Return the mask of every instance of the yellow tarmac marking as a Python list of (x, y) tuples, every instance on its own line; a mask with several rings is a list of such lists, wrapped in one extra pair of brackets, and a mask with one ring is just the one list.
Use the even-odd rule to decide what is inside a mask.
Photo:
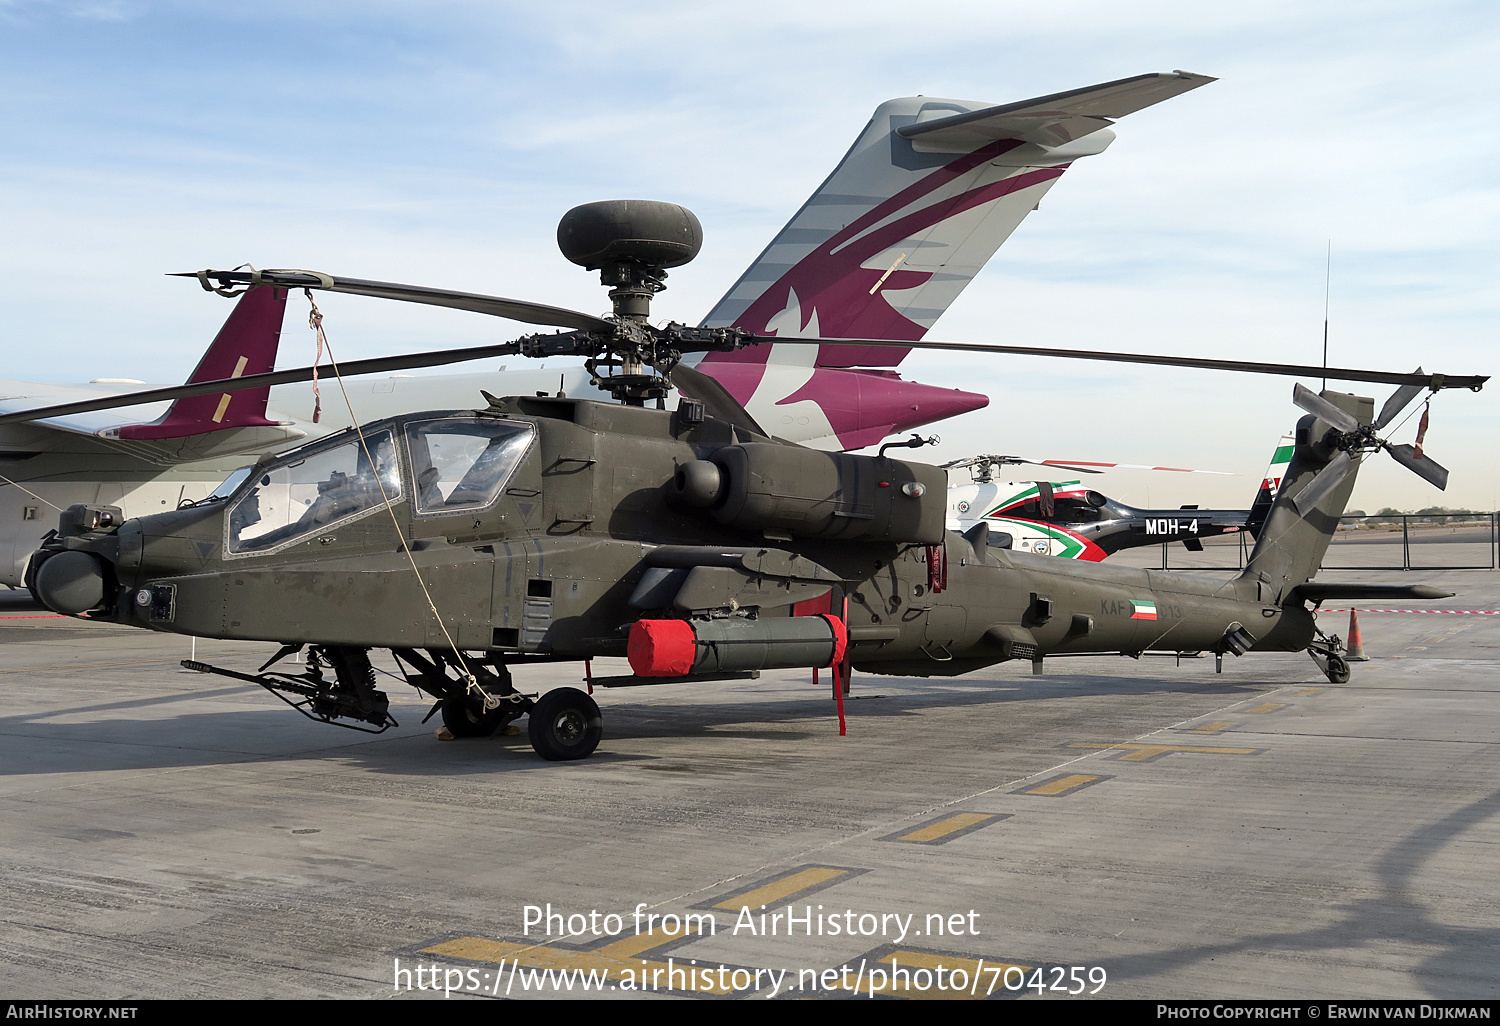
[(1076, 749), (1115, 750), (1124, 753), (1117, 757), (1119, 761), (1142, 762), (1155, 760), (1169, 754), (1182, 753), (1235, 755), (1255, 755), (1261, 750), (1253, 748), (1238, 748), (1195, 746), (1164, 744), (1122, 743), (1115, 744), (1080, 742), (1067, 746)]
[(1305, 690), (1293, 693), (1293, 697), (1314, 697), (1327, 688), (1318, 687), (1305, 689)]
[[(475, 937), (463, 937), (422, 949), (421, 953), (501, 964), (501, 974), (506, 973), (506, 963), (532, 970), (594, 971), (611, 980), (630, 980), (639, 989), (675, 989), (693, 993), (724, 994), (732, 992), (732, 988), (721, 988), (711, 982), (718, 979), (717, 972), (705, 979), (690, 963), (662, 962), (637, 958), (640, 953), (682, 939), (683, 934), (672, 936), (659, 932), (623, 938), (593, 950), (577, 950)], [(671, 981), (674, 977), (685, 982), (688, 986), (672, 988)], [(655, 980), (657, 987), (642, 987), (642, 983)], [(499, 985), (493, 993), (503, 993), (506, 987)]]
[(1188, 730), (1189, 733), (1202, 734), (1216, 734), (1221, 733), (1237, 725), (1235, 721), (1217, 721)]
[(1022, 793), (1048, 796), (1059, 796), (1105, 778), (1099, 775), (1079, 774), (1069, 774), (1054, 780), (1046, 782), (1026, 790)]
[(847, 869), (831, 867), (812, 867), (775, 880), (762, 886), (720, 902), (711, 907), (738, 911), (743, 906), (754, 907), (761, 904), (770, 904), (804, 890), (833, 880), (852, 872)]
[(971, 829), (981, 824), (1001, 818), (998, 814), (970, 813), (960, 813), (942, 819), (895, 838), (895, 840), (922, 843), (930, 843), (951, 835), (956, 832)]
[(623, 959), (637, 958), (641, 954), (686, 936), (696, 936), (700, 934), (687, 934), (681, 931), (674, 935), (668, 935), (663, 931), (653, 930), (634, 936), (624, 937), (594, 950), (594, 953), (607, 957)]
[(1282, 708), (1286, 707), (1284, 703), (1265, 703), (1246, 710), (1249, 714), (1254, 714), (1269, 713)]

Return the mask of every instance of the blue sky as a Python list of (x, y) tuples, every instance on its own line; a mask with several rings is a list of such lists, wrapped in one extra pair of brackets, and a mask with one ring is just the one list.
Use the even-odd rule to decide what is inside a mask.
[[(689, 321), (701, 315), (832, 168), (878, 101), (910, 93), (1004, 102), (1149, 71), (1194, 70), (1221, 81), (1121, 121), (1113, 148), (1072, 168), (932, 333), (939, 338), (1317, 362), (1322, 336), (1325, 255), (1332, 239), (1331, 362), (1386, 368), (1491, 373), (1497, 309), (1499, 16), (1492, 4), (912, 3), (394, 3), (218, 5), (124, 0), (0, 0), (0, 267), (0, 377), (63, 382), (105, 375), (180, 381), (227, 312), (227, 303), (163, 272), (252, 262), (491, 292), (598, 311), (606, 305), (598, 285), (555, 252), (556, 217), (576, 203), (615, 197), (663, 198), (693, 207), (706, 227), (704, 255), (675, 275), (656, 313)], [(941, 427), (943, 458), (983, 450), (1236, 470), (1244, 479), (1112, 474), (1106, 488), (1131, 502), (1246, 504), (1276, 437), (1295, 420), (1288, 380), (916, 354), (901, 369), (909, 378), (988, 392), (992, 407)], [(1436, 403), (1428, 446), (1455, 474), (1446, 497), (1390, 465), (1364, 470), (1355, 506), (1496, 505), (1500, 384), (1478, 395), (1445, 392)], [(512, 325), (461, 314), (328, 296), (329, 333), (343, 358), (509, 338)], [(290, 317), (281, 365), (305, 363), (313, 349)]]

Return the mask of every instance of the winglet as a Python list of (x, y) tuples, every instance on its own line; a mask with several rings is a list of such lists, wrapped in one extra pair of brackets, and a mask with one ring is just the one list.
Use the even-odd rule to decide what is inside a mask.
[[(288, 291), (274, 287), (252, 287), (242, 296), (188, 380), (188, 384), (269, 372), (274, 369)], [(187, 437), (232, 428), (274, 426), (277, 422), (265, 418), (270, 387), (179, 398), (162, 418), (152, 423), (129, 425), (110, 430), (109, 436), (127, 440), (157, 440)]]

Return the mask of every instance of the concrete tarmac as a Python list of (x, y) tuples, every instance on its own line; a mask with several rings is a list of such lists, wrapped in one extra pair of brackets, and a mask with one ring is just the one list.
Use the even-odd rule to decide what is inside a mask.
[[(815, 688), (807, 673), (773, 672), (756, 681), (599, 691), (605, 740), (590, 760), (556, 765), (535, 758), (524, 734), (439, 742), (425, 702), (404, 684), (387, 681), (399, 727), (377, 737), (310, 723), (255, 686), (178, 670), (189, 639), (47, 616), (16, 595), (0, 599), (0, 991), (10, 998), (346, 997), (415, 999), (474, 993), (511, 998), (660, 996), (803, 997), (878, 992), (899, 997), (1061, 998), (1069, 989), (1103, 998), (1496, 998), (1500, 992), (1500, 616), (1365, 612), (1360, 620), (1369, 656), (1346, 685), (1330, 685), (1305, 654), (1193, 659), (1096, 657), (1049, 660), (1044, 677), (1011, 663), (950, 680), (854, 676), (842, 738), (826, 679)], [(1500, 573), (1340, 573), (1334, 580), (1433, 581), (1459, 593), (1423, 607), (1500, 610)], [(197, 658), (250, 672), (275, 647), (200, 641)], [(518, 671), (523, 691), (578, 684), (578, 666)], [(681, 922), (712, 915), (714, 935), (682, 935)], [(1324, 629), (1344, 635), (1348, 613), (1326, 613)]]

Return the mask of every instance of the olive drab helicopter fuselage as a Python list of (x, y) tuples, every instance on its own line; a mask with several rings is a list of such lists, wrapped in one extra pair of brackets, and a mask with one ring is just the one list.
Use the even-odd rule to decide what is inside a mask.
[[(904, 460), (817, 451), (759, 436), (706, 416), (692, 399), (672, 411), (549, 397), (509, 397), (478, 411), (414, 414), (350, 430), (257, 466), (228, 498), (122, 522), (110, 507), (72, 507), (44, 577), (50, 603), (90, 617), (201, 637), (312, 645), (307, 673), (248, 675), (324, 719), (344, 717), (383, 727), (390, 717), (369, 669), (368, 649), (392, 649), (413, 684), (443, 701), (445, 722), (463, 733), (484, 733), (543, 704), (551, 735), (531, 739), (548, 758), (585, 756), (599, 738), (598, 707), (577, 689), (559, 689), (536, 701), (516, 691), (508, 671), (530, 662), (630, 655), (636, 675), (612, 683), (737, 679), (774, 667), (848, 665), (863, 671), (923, 676), (959, 674), (1005, 660), (1100, 652), (1319, 650), (1311, 605), (1332, 592), (1309, 583), (1329, 532), (1282, 502), (1278, 542), (1263, 540), (1245, 573), (1232, 581), (1055, 560), (990, 545), (982, 526), (963, 535), (945, 530), (945, 472)], [(1293, 484), (1328, 463), (1312, 416), (1304, 418)], [(1354, 480), (1351, 474), (1319, 505), (1324, 519), (1335, 522)], [(1368, 416), (1370, 401), (1327, 392), (1341, 408)], [(1321, 652), (1340, 671), (1336, 642)], [(831, 614), (793, 615), (820, 602)]]
[[(486, 735), (526, 713), (532, 746), (546, 759), (585, 758), (603, 734), (598, 705), (576, 687), (527, 696), (511, 678), (528, 663), (626, 656), (634, 673), (593, 681), (608, 686), (744, 679), (767, 669), (831, 667), (839, 697), (851, 670), (921, 676), (960, 674), (999, 662), (1084, 654), (1195, 650), (1228, 653), (1308, 650), (1332, 680), (1348, 677), (1339, 640), (1318, 632), (1312, 611), (1324, 598), (1421, 598), (1447, 594), (1428, 587), (1311, 584), (1364, 457), (1379, 449), (1441, 488), (1448, 473), (1414, 446), (1392, 445), (1375, 434), (1424, 389), (1482, 386), (1486, 378), (1325, 368), (1326, 377), (1401, 385), (1376, 417), (1370, 398), (1296, 388), (1293, 401), (1304, 410), (1291, 463), (1245, 571), (1230, 580), (1075, 562), (1008, 550), (983, 522), (962, 533), (947, 530), (947, 476), (942, 468), (884, 457), (822, 452), (769, 436), (723, 384), (682, 362), (684, 355), (827, 341), (758, 335), (736, 328), (652, 326), (648, 311), (668, 272), (698, 253), (702, 227), (685, 207), (642, 201), (610, 201), (573, 208), (559, 224), (559, 244), (570, 261), (598, 271), (615, 307), (611, 319), (519, 300), (299, 271), (199, 271), (204, 286), (317, 289), (452, 307), (566, 329), (491, 346), (352, 362), (342, 374), (431, 366), (505, 353), (583, 356), (588, 372), (619, 404), (549, 396), (491, 398), (483, 409), (408, 414), (350, 429), (254, 465), (236, 486), (188, 508), (126, 520), (116, 506), (74, 505), (61, 514), (58, 532), (34, 557), (36, 591), (54, 611), (198, 637), (278, 642), (282, 648), (253, 675), (190, 661), (189, 667), (258, 683), (311, 718), (377, 732), (394, 724), (368, 653), (388, 648), (410, 684), (433, 696), (454, 736)], [(1309, 376), (1308, 366), (948, 342), (839, 339), (841, 343), (1034, 355)], [(5, 423), (340, 374), (337, 365), (249, 375), (0, 415)], [(299, 673), (284, 659), (306, 648)]]

